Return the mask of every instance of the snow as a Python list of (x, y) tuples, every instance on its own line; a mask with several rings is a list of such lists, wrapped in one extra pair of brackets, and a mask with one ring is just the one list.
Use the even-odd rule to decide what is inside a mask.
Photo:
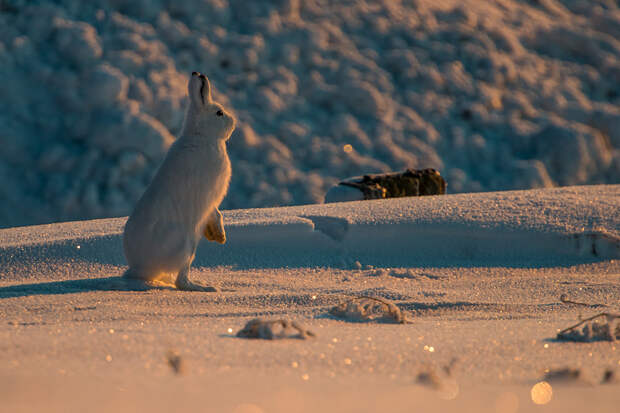
[[(482, 411), (534, 411), (532, 392), (543, 387), (554, 391), (546, 410), (558, 412), (616, 412), (618, 403), (617, 384), (601, 384), (606, 371), (620, 371), (620, 354), (616, 342), (570, 343), (554, 341), (557, 331), (601, 310), (604, 304), (615, 310), (620, 299), (620, 185), (602, 185), (281, 207), (223, 211), (229, 241), (224, 245), (202, 242), (192, 269), (192, 276), (222, 286), (223, 293), (181, 292), (165, 286), (145, 288), (119, 278), (126, 267), (120, 235), (126, 218), (119, 218), (0, 229), (0, 317), (6, 322), (0, 325), (0, 396), (7, 411), (81, 411), (192, 410), (248, 412), (322, 411), (331, 412), (443, 410)], [(329, 315), (329, 309), (347, 299), (364, 295), (393, 301), (412, 324), (342, 321)], [(249, 320), (256, 318), (293, 320), (317, 335), (305, 340), (250, 340), (234, 337)], [(579, 370), (579, 378), (564, 384), (547, 378), (564, 367)], [(560, 295), (588, 306), (561, 303)], [(550, 385), (536, 385), (546, 378)]]
[(208, 74), (214, 87), (216, 99), (232, 109), (239, 119), (239, 127), (229, 143), (234, 172), (226, 209), (297, 205), (321, 202), (329, 186), (350, 176), (412, 168), (436, 167), (446, 177), (451, 193), (534, 188), (568, 185), (615, 183), (620, 182), (620, 41), (620, 10), (616, 2), (607, 0), (483, 1), (368, 1), (274, 0), (248, 3), (244, 0), (147, 0), (41, 1), (3, 0), (0, 6), (0, 126), (0, 227), (129, 215), (181, 125), (186, 99), (186, 83), (192, 70)]
[[(249, 2), (245, 0), (0, 0), (0, 229), (0, 330), (0, 411), (205, 411), (246, 413), (279, 412), (453, 411), (506, 413), (544, 409), (553, 412), (618, 412), (618, 385), (603, 380), (620, 375), (620, 350), (615, 342), (572, 343), (554, 341), (557, 332), (605, 308), (617, 313), (620, 293), (620, 7), (612, 0), (471, 1), (439, 0), (278, 0)], [(126, 267), (121, 238), (125, 221), (181, 127), (190, 72), (206, 72), (214, 89), (214, 98), (235, 112), (239, 125), (228, 144), (234, 175), (223, 208), (228, 241), (225, 245), (201, 242), (191, 276), (222, 287), (222, 293), (184, 293), (165, 285), (147, 286), (120, 278)], [(351, 176), (426, 167), (438, 169), (447, 180), (450, 195), (317, 205), (334, 183)], [(412, 324), (353, 322), (330, 316), (329, 309), (357, 295), (392, 301)], [(317, 335), (305, 340), (249, 340), (235, 337), (247, 322), (255, 318), (292, 320)], [(579, 372), (578, 379), (553, 380), (562, 369)]]
[[(545, 261), (578, 262), (602, 258), (620, 258), (620, 185), (571, 187), (547, 190), (513, 191), (482, 194), (464, 194), (288, 207), (224, 211), (225, 226), (230, 239), (224, 246), (206, 242), (201, 243), (196, 257), (198, 265), (260, 268), (290, 266), (351, 265), (355, 260), (367, 265), (390, 264), (400, 266), (474, 264), (541, 264)], [(78, 257), (90, 254), (105, 253), (114, 258), (114, 263), (121, 266), (124, 261), (120, 244), (125, 218), (85, 222), (78, 226), (79, 234), (72, 233), (76, 224), (36, 225), (30, 232), (20, 228), (2, 230), (1, 248), (7, 248), (5, 256), (19, 256), (27, 246), (30, 255), (41, 248), (56, 248), (59, 254)]]

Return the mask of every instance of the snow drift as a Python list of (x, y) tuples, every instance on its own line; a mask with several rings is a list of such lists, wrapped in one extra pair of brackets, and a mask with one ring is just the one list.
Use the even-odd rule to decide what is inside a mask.
[[(228, 266), (237, 269), (256, 268), (332, 266), (342, 268), (368, 267), (479, 266), (515, 266), (564, 265), (620, 258), (620, 185), (422, 197), (262, 209), (223, 211), (228, 238), (225, 246), (203, 241), (199, 247), (193, 267)], [(47, 265), (74, 260), (126, 266), (122, 251), (123, 218), (6, 229), (0, 231), (0, 274), (8, 275), (13, 263), (30, 263), (36, 273)]]

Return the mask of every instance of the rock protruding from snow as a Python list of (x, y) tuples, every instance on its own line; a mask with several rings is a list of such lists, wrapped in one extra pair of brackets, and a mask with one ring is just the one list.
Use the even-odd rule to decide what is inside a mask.
[(340, 182), (329, 190), (325, 197), (325, 202), (343, 202), (347, 201), (392, 198), (412, 196), (441, 195), (446, 194), (447, 183), (437, 170), (429, 168), (430, 169), (418, 170), (408, 169), (403, 172), (383, 174), (367, 175), (360, 177), (349, 178)]

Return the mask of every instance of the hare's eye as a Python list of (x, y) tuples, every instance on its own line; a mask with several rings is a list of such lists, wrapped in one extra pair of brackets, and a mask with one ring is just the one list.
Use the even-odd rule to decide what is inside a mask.
[(223, 112), (222, 110), (218, 110), (216, 113), (217, 116), (223, 116)]

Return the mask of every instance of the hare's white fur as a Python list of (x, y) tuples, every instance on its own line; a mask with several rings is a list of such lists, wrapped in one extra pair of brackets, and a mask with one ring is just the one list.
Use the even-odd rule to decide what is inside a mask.
[(166, 276), (176, 276), (175, 284), (178, 289), (197, 291), (217, 291), (216, 288), (190, 281), (189, 272), (199, 241), (203, 235), (210, 240), (224, 244), (226, 240), (222, 217), (218, 207), (226, 194), (231, 174), (231, 168), (226, 149), (226, 143), (235, 127), (235, 118), (220, 105), (212, 100), (209, 81), (203, 74), (193, 72), (188, 85), (189, 103), (181, 136), (173, 143), (159, 169), (126, 223), (123, 236), (123, 247), (129, 267), (124, 277), (153, 281)]

